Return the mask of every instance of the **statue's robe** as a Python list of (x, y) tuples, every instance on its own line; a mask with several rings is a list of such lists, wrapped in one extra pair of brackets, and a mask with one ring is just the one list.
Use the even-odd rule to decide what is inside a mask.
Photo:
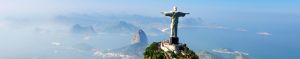
[(166, 17), (167, 16), (171, 17), (171, 26), (170, 24), (171, 30), (171, 37), (177, 37), (177, 33), (178, 23), (179, 22), (178, 19), (179, 17), (183, 17), (187, 14), (190, 14), (188, 13), (178, 12), (174, 11), (176, 12), (172, 11), (174, 12), (168, 12), (164, 13)]

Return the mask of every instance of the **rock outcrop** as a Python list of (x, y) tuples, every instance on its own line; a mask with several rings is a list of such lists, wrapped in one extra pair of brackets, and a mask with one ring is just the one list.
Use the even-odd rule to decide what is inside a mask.
[(166, 51), (162, 49), (162, 42), (154, 42), (147, 47), (145, 52), (144, 53), (144, 59), (175, 59), (173, 58), (180, 59), (198, 59), (198, 56), (191, 50), (186, 46), (181, 46), (179, 50), (179, 52), (175, 52), (170, 50), (171, 51)]
[(139, 31), (135, 33), (134, 34), (131, 41), (132, 41), (132, 44), (148, 44), (148, 40), (146, 35), (144, 31), (140, 29), (141, 30), (137, 30)]

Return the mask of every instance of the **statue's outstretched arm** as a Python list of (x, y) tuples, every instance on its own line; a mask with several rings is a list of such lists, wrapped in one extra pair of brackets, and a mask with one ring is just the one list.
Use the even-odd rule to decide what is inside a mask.
[(160, 12), (166, 16), (170, 16), (170, 17), (174, 14), (171, 12)]

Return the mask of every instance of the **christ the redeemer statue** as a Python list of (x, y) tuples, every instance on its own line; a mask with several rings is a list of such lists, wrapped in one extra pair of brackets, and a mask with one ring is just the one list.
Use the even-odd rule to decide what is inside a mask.
[(187, 14), (188, 14), (190, 13), (179, 12), (178, 13), (177, 8), (178, 7), (174, 6), (172, 11), (168, 12), (161, 12), (166, 16), (172, 17), (171, 18), (171, 23), (170, 27), (171, 31), (171, 39), (170, 37), (171, 43), (176, 44), (177, 44), (179, 39), (178, 39), (177, 35), (178, 21), (179, 17), (183, 17)]

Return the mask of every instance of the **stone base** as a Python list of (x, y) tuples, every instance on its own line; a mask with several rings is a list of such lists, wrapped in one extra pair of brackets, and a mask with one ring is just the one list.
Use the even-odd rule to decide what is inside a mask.
[(170, 43), (173, 44), (179, 44), (179, 38), (177, 37), (170, 37)]

